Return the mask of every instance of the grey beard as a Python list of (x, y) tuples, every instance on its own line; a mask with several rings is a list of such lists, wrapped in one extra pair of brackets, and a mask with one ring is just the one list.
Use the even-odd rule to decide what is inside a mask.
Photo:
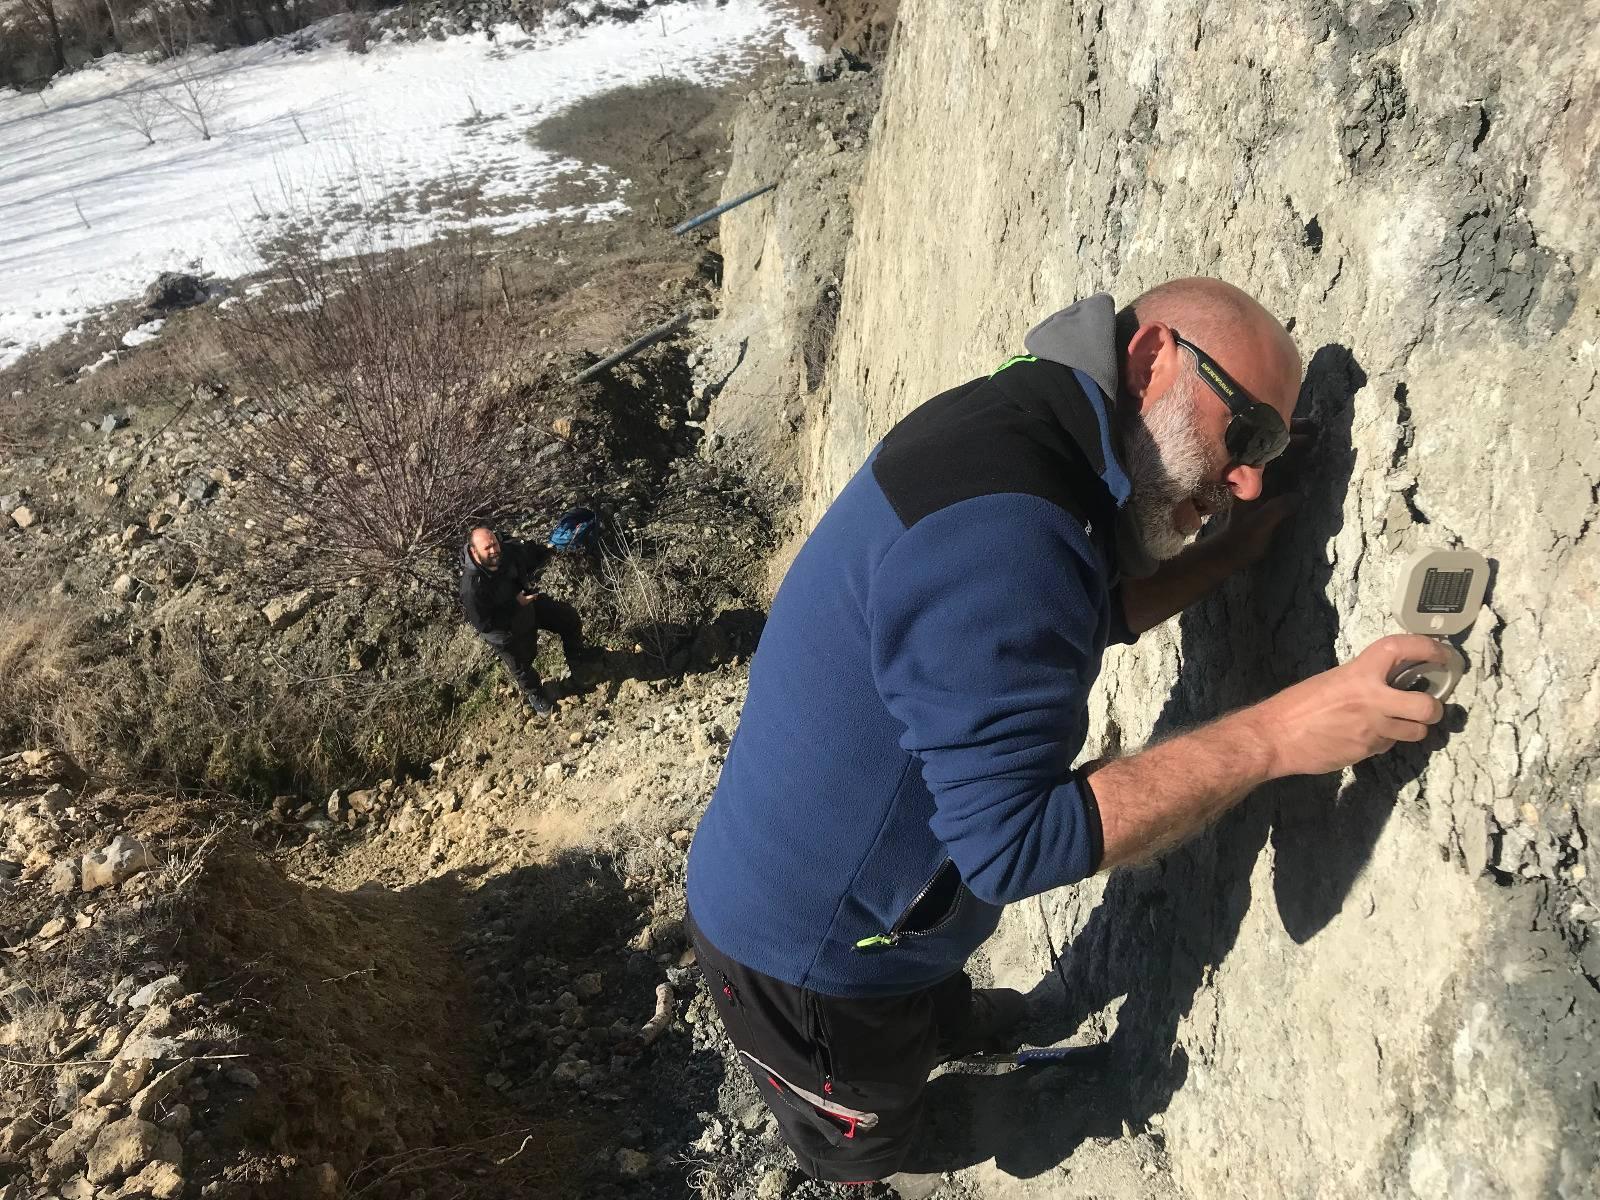
[(1186, 500), (1197, 499), (1214, 512), (1225, 513), (1232, 500), (1227, 485), (1206, 481), (1215, 467), (1197, 423), (1197, 381), (1187, 378), (1146, 413), (1135, 413), (1124, 429), (1123, 452), (1132, 492), (1119, 529), (1121, 536), (1120, 557), (1124, 573), (1137, 578), (1153, 572), (1160, 563), (1178, 555), (1190, 539), (1174, 525), (1173, 508)]

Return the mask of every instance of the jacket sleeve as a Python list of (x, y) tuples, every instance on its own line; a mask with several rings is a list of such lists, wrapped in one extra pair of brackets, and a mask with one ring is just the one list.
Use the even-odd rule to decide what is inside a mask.
[(550, 552), (541, 545), (519, 539), (509, 542), (514, 568), (519, 585), (522, 590), (535, 590)]
[(999, 905), (1083, 879), (1097, 871), (1102, 855), (1099, 817), (1092, 793), (1071, 765), (1081, 747), (1087, 691), (1098, 668), (1097, 630), (1105, 595), (1093, 549), (1073, 518), (1042, 499), (1012, 494), (970, 499), (922, 519), (896, 541), (873, 575), (867, 600), (875, 684), (890, 713), (906, 727), (900, 745), (918, 759), (937, 808), (930, 824), (974, 895)]

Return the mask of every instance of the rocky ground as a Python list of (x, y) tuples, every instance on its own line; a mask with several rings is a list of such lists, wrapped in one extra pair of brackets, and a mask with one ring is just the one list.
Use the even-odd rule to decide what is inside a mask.
[[(766, 606), (766, 566), (794, 492), (704, 426), (708, 406), (738, 365), (717, 335), (721, 257), (714, 227), (679, 242), (650, 222), (547, 229), (501, 248), (527, 343), (509, 368), (535, 401), (518, 452), (529, 467), (517, 528), (538, 535), (572, 502), (601, 510), (611, 539), (601, 556), (557, 561), (545, 584), (582, 611), (602, 656), (570, 676), (553, 649), (542, 662), (560, 703), (552, 718), (532, 718), (457, 618), (447, 587), (322, 574), (304, 529), (270, 529), (257, 520), (257, 481), (217, 429), (258, 419), (248, 389), (230, 373), (224, 287), (211, 280), (166, 312), (160, 338), (130, 349), (120, 339), (153, 313), (134, 305), (8, 372), (11, 447), (0, 463), (0, 934), (0, 1198), (178, 1197), (808, 1196), (743, 1073), (727, 1059), (682, 936), (683, 855), (737, 723), (747, 664)], [(844, 66), (760, 94), (791, 129), (758, 139), (790, 186), (844, 188), (876, 97)], [(636, 207), (713, 202), (725, 170), (731, 98), (711, 94), (669, 129), (681, 151), (643, 160), (660, 138), (607, 149), (632, 161)], [(687, 310), (690, 330), (582, 388), (571, 376), (634, 333)], [(630, 94), (544, 133), (568, 149), (661, 107), (658, 96)], [(818, 254), (839, 261), (843, 230), (819, 235)]]

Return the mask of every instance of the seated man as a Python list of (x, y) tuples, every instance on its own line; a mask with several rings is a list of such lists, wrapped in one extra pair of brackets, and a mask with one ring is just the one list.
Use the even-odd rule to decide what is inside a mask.
[(574, 669), (583, 656), (581, 620), (574, 607), (541, 594), (535, 585), (552, 551), (541, 545), (514, 538), (502, 538), (486, 527), (473, 528), (463, 549), (460, 594), (467, 621), (493, 649), (535, 713), (545, 715), (554, 708), (533, 665), (539, 629), (547, 629), (560, 637), (569, 669)]

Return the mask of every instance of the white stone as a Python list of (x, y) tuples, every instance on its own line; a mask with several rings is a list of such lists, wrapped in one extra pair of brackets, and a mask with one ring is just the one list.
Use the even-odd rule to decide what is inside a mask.
[(84, 854), (81, 865), (81, 884), (83, 892), (92, 892), (105, 887), (119, 885), (127, 879), (155, 865), (155, 860), (142, 844), (127, 835), (118, 835), (104, 850)]

